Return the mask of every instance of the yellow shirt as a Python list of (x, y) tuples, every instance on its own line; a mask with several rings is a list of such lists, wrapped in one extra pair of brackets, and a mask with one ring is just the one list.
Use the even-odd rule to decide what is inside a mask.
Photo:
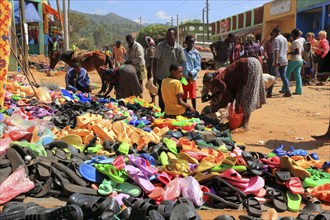
[(106, 52), (105, 50), (105, 55), (110, 57), (111, 56), (111, 52), (112, 51), (108, 50)]
[(162, 81), (161, 90), (163, 101), (165, 105), (165, 114), (168, 115), (182, 115), (186, 110), (186, 108), (180, 105), (179, 106), (177, 95), (179, 94), (183, 94), (183, 88), (181, 83), (179, 80), (171, 78), (166, 78)]

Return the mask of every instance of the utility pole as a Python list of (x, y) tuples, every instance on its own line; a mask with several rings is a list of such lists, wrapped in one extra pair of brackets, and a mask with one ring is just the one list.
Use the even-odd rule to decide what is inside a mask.
[(28, 73), (28, 47), (27, 43), (28, 43), (26, 38), (27, 32), (26, 34), (27, 30), (25, 28), (26, 21), (25, 14), (25, 4), (24, 0), (20, 0), (20, 9), (21, 27), (22, 40), (23, 52), (23, 64), (24, 66), (20, 67), (24, 69), (25, 73)]
[(203, 48), (205, 45), (204, 46), (205, 42), (205, 9), (206, 9), (204, 6), (202, 13), (203, 18), (202, 16), (203, 28)]
[(173, 27), (173, 17), (171, 17), (171, 27)]
[(142, 27), (142, 17), (141, 16), (139, 17), (140, 27)]
[(177, 38), (178, 44), (180, 42), (179, 33), (179, 18), (177, 13)]
[(63, 0), (63, 5), (64, 21), (64, 43), (63, 47), (64, 51), (65, 52), (69, 50), (69, 42), (68, 25), (68, 17), (67, 4), (67, 0)]
[(208, 0), (206, 0), (206, 11), (207, 25), (207, 39), (209, 43), (209, 5)]

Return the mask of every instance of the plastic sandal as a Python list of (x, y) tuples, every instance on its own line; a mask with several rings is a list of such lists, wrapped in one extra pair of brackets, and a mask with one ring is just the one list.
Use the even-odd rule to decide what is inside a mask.
[(299, 149), (296, 149), (292, 146), (291, 145), (289, 151), (286, 152), (286, 155), (291, 157), (292, 156), (302, 156), (304, 157), (309, 154), (308, 153), (306, 150)]
[(124, 155), (128, 155), (130, 147), (130, 146), (127, 142), (123, 142), (119, 145), (118, 152), (119, 152), (123, 154)]
[(211, 171), (215, 172), (222, 173), (232, 168), (233, 169), (238, 172), (241, 173), (246, 171), (247, 170), (246, 166), (241, 165), (237, 165), (233, 166), (226, 164), (221, 164), (220, 166), (216, 166), (211, 169)]
[(106, 196), (112, 193), (113, 191), (112, 182), (107, 180), (108, 179), (104, 179), (100, 185), (99, 185), (98, 189), (98, 193), (101, 195)]
[(125, 180), (123, 171), (118, 171), (113, 165), (107, 164), (94, 164), (95, 168), (100, 172), (106, 175), (111, 178), (111, 180), (115, 183), (123, 183)]
[(303, 190), (302, 184), (299, 178), (297, 177), (293, 177), (291, 180), (286, 182), (286, 185), (289, 190), (294, 194), (303, 194), (304, 192), (304, 188)]
[(142, 191), (140, 187), (127, 182), (125, 182), (121, 184), (116, 184), (113, 189), (115, 189), (113, 190), (119, 193), (122, 193), (127, 194), (131, 196), (138, 197), (141, 193)]
[(249, 179), (248, 178), (244, 178), (237, 172), (233, 169), (230, 169), (226, 171), (221, 174), (220, 173), (220, 177), (224, 178), (225, 179), (241, 183), (248, 183), (249, 181)]
[(248, 166), (247, 168), (248, 168), (251, 173), (257, 176), (261, 175), (262, 173), (262, 169), (261, 164), (259, 160), (254, 158), (249, 152), (244, 151), (243, 150), (242, 155)]
[(251, 197), (249, 198), (248, 198), (243, 201), (243, 205), (247, 210), (247, 211), (250, 216), (259, 217), (261, 216), (262, 212), (260, 203), (255, 198)]
[(319, 186), (326, 184), (330, 184), (330, 179), (327, 179), (321, 178), (315, 175), (315, 176), (305, 178), (303, 182), (303, 187), (305, 188)]
[(273, 150), (273, 154), (274, 153), (279, 157), (281, 157), (285, 155), (286, 154), (284, 150), (283, 149), (284, 145), (280, 145), (279, 147)]
[(284, 194), (279, 190), (270, 188), (268, 188), (267, 190), (266, 188), (267, 194), (267, 195), (271, 200), (275, 209), (279, 212), (283, 212), (287, 210), (287, 206), (285, 200)]
[(167, 138), (163, 138), (163, 141), (168, 149), (173, 153), (175, 154), (179, 153), (177, 151), (177, 147), (176, 143), (172, 140)]
[(139, 157), (136, 157), (132, 155), (128, 155), (129, 160), (131, 164), (136, 166), (136, 167), (140, 168), (141, 171), (145, 173), (149, 176), (151, 176), (158, 173), (158, 169), (150, 165), (149, 161)]
[(330, 202), (330, 183), (326, 183), (328, 184), (325, 184), (318, 186), (314, 188), (313, 189), (311, 193), (311, 195), (316, 197), (321, 200), (326, 202)]
[(311, 175), (309, 172), (302, 168), (297, 165), (295, 161), (294, 161), (290, 158), (288, 156), (284, 156), (280, 158), (280, 168), (285, 170), (289, 170), (293, 175), (293, 176), (298, 177), (303, 180), (308, 177), (311, 177)]
[(287, 200), (287, 202), (288, 210), (292, 212), (298, 212), (300, 207), (301, 201), (301, 196), (298, 194), (294, 194), (289, 191), (288, 190), (286, 194)]
[(130, 178), (142, 188), (144, 192), (148, 193), (147, 194), (151, 193), (154, 189), (154, 187), (149, 180), (147, 175), (139, 170), (140, 169), (133, 167), (135, 166), (128, 165), (126, 167), (125, 165), (125, 170)]

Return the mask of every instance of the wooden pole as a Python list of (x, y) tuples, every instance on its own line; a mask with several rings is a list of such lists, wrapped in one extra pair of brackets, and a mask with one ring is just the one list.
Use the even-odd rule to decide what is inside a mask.
[(61, 13), (60, 5), (59, 0), (56, 0), (58, 13), (59, 14), (59, 18), (61, 26), (61, 30), (63, 30), (63, 23)]
[(63, 47), (64, 51), (65, 52), (69, 50), (69, 42), (68, 25), (68, 16), (67, 5), (67, 1), (65, 0), (63, 0), (63, 6), (64, 22), (64, 40), (63, 38), (64, 42), (62, 43), (64, 43)]
[(26, 40), (26, 33), (27, 35), (25, 28), (26, 19), (25, 16), (25, 4), (24, 0), (20, 0), (20, 8), (21, 26), (22, 39), (23, 53), (23, 63), (22, 69), (24, 69), (26, 73), (27, 72), (28, 66), (28, 46)]

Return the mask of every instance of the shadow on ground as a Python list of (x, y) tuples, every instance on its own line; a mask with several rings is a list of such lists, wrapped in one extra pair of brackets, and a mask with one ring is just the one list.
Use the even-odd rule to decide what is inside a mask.
[[(300, 142), (296, 141), (278, 140), (269, 140), (262, 146), (264, 147), (272, 150), (278, 147), (282, 144), (284, 145), (284, 150), (289, 150), (290, 146), (292, 146), (296, 149), (313, 150), (318, 149), (318, 148), (327, 146), (330, 150), (330, 143), (328, 142), (323, 142), (314, 140), (306, 141), (302, 141)], [(250, 144), (250, 146), (254, 146), (256, 147), (261, 145), (259, 144)], [(324, 153), (328, 153), (330, 152), (326, 152)]]

